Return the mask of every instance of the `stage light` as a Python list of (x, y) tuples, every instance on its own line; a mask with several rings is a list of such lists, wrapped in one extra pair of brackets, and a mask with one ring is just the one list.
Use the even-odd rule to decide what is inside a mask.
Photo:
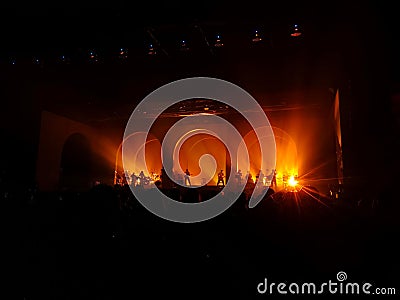
[(64, 55), (60, 55), (59, 60), (61, 63), (65, 63), (66, 64), (70, 62), (69, 56), (68, 58), (67, 56), (63, 54)]
[(95, 50), (89, 50), (88, 54), (89, 62), (92, 63), (97, 63), (99, 60), (98, 56)]
[(216, 35), (216, 39), (214, 45), (216, 47), (221, 47), (225, 45), (223, 43), (221, 37), (218, 33), (218, 35)]
[(188, 51), (189, 49), (189, 48), (185, 40), (181, 40), (180, 49), (182, 51)]
[(298, 36), (302, 35), (302, 33), (298, 25), (296, 23), (293, 27), (291, 34), (292, 37), (300, 37)]
[(292, 187), (296, 187), (298, 184), (298, 182), (292, 174), (289, 178), (288, 183), (289, 186)]
[(32, 63), (36, 65), (41, 65), (41, 60), (37, 57), (33, 57), (32, 59)]
[(12, 65), (16, 65), (16, 58), (12, 57), (11, 59), (10, 57), (9, 63)]
[(156, 51), (154, 47), (153, 48), (153, 44), (150, 44), (148, 48), (148, 54), (151, 55), (155, 55), (156, 53)]
[(128, 49), (126, 48), (120, 48), (119, 52), (119, 56), (118, 56), (120, 60), (126, 60), (128, 57)]
[(257, 31), (259, 30), (255, 30), (254, 34), (252, 38), (252, 41), (256, 43), (262, 41), (262, 39), (259, 32)]
[(291, 175), (290, 174), (288, 181), (287, 179), (287, 184), (286, 189), (285, 187), (286, 192), (299, 192), (302, 188), (302, 187), (299, 183), (297, 179), (297, 176)]

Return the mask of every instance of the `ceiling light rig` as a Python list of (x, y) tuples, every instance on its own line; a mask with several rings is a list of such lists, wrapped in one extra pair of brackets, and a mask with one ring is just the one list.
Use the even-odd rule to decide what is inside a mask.
[(61, 54), (58, 58), (58, 63), (63, 64), (70, 64), (70, 59), (67, 55), (63, 54)]
[(302, 35), (302, 33), (298, 25), (299, 24), (294, 24), (293, 29), (292, 27), (292, 31), (290, 35), (293, 37), (298, 37)]
[(99, 62), (99, 58), (98, 55), (95, 50), (89, 50), (88, 53), (88, 59), (90, 63), (97, 63)]
[(41, 65), (42, 63), (42, 61), (38, 58), (40, 57), (34, 56), (32, 59), (32, 63), (35, 65)]
[(157, 54), (156, 53), (155, 48), (152, 46), (155, 45), (161, 52), (168, 57), (169, 55), (167, 51), (163, 48), (159, 41), (154, 35), (153, 33), (154, 29), (149, 28), (148, 30), (147, 28), (147, 33), (148, 33), (152, 41), (148, 50), (148, 54), (151, 55)]
[(121, 61), (124, 61), (128, 59), (128, 49), (126, 48), (120, 48), (119, 52), (118, 57)]
[(262, 38), (258, 30), (255, 30), (252, 38), (252, 42), (257, 43), (261, 42), (262, 40)]
[(223, 47), (224, 45), (222, 41), (221, 36), (218, 34), (217, 33), (215, 40), (214, 46), (218, 48)]
[(190, 50), (190, 49), (187, 44), (186, 40), (181, 40), (180, 45), (180, 51), (184, 51), (183, 52)]
[[(128, 60), (128, 48), (121, 47), (115, 49), (110, 60), (105, 56), (108, 51), (98, 53), (101, 49), (91, 48), (87, 48), (81, 53), (82, 49), (71, 49), (68, 56), (66, 52), (57, 53), (54, 58), (43, 56), (39, 53), (34, 53), (28, 54), (31, 59), (30, 64), (43, 66), (47, 59), (57, 64), (69, 64), (78, 61), (84, 61), (91, 64), (101, 63), (109, 61), (126, 63)], [(166, 49), (154, 35), (155, 29), (148, 28), (146, 31), (150, 38), (142, 51), (144, 55), (160, 55), (170, 57)], [(223, 38), (219, 32), (211, 36), (212, 38), (208, 40), (208, 34), (198, 25), (194, 25), (200, 34), (201, 43), (205, 44), (208, 50), (211, 54), (215, 54), (218, 48), (226, 47)], [(192, 51), (196, 52), (197, 41), (190, 38), (189, 43), (186, 37), (175, 42), (177, 45), (176, 50), (183, 52)], [(266, 37), (259, 27), (253, 29), (248, 37), (249, 44), (262, 44)], [(298, 24), (291, 24), (288, 32), (293, 39), (297, 38), (304, 35), (303, 28)], [(3, 61), (11, 65), (21, 64), (24, 65), (24, 58), (21, 59), (19, 56), (8, 56)], [(273, 41), (269, 35), (268, 42), (272, 44)], [(168, 45), (168, 40), (165, 44)]]
[(149, 44), (147, 54), (150, 55), (156, 55), (157, 53), (153, 44)]

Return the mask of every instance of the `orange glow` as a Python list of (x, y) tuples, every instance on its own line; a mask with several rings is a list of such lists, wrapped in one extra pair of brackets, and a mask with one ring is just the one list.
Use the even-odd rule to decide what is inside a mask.
[[(291, 175), (296, 176), (298, 173), (299, 164), (296, 144), (290, 135), (282, 129), (272, 126), (274, 134), (276, 150), (276, 155), (277, 185), (283, 187), (284, 185), (283, 179), (284, 175)], [(253, 177), (257, 175), (260, 171), (261, 159), (260, 161), (261, 153), (260, 146), (255, 133), (253, 130), (244, 136), (244, 142), (250, 154), (250, 170), (248, 170)], [(238, 169), (244, 170), (245, 161), (238, 161)], [(272, 170), (261, 170), (266, 177), (271, 174)], [(269, 185), (269, 183), (265, 177), (263, 180), (265, 185)], [(244, 150), (239, 148), (239, 152)]]
[[(271, 120), (274, 140), (276, 149), (276, 165), (264, 167), (261, 171), (265, 177), (262, 178), (264, 185), (269, 186), (271, 182), (271, 176), (272, 169), (276, 169), (276, 180), (277, 190), (291, 188), (299, 175), (301, 184), (310, 184), (317, 185), (320, 179), (333, 177), (327, 172), (330, 162), (325, 160), (325, 156), (321, 156), (326, 150), (323, 146), (327, 137), (321, 134), (324, 123), (318, 118), (305, 111), (293, 111)], [(244, 177), (249, 172), (254, 181), (261, 168), (261, 149), (255, 131), (251, 130), (243, 136), (243, 144), (239, 145), (237, 156), (230, 158), (224, 143), (216, 137), (204, 132), (189, 137), (182, 143), (175, 159), (173, 173), (180, 172), (188, 168), (191, 174), (191, 185), (201, 185), (205, 183), (215, 185), (218, 180), (217, 173), (222, 169), (226, 176), (232, 162), (234, 170), (241, 170)], [(133, 161), (124, 162), (128, 171), (138, 173), (143, 169), (146, 176), (152, 176), (151, 172), (159, 174), (162, 167), (161, 158), (161, 145), (158, 139), (153, 135), (145, 133), (138, 133), (147, 135), (147, 141), (145, 146), (135, 144), (140, 140), (135, 136), (128, 137), (125, 142), (127, 152), (132, 145), (132, 149), (139, 149), (129, 155)], [(122, 168), (121, 149), (118, 149), (116, 169), (121, 172)], [(148, 174), (145, 167), (137, 164), (137, 157), (145, 156)], [(201, 176), (193, 182), (193, 177), (206, 170), (208, 176)], [(246, 162), (242, 151), (248, 150), (249, 156)], [(203, 182), (201, 177), (207, 177), (207, 182)], [(180, 169), (175, 168), (179, 164)]]
[(288, 181), (288, 185), (291, 187), (296, 187), (298, 184), (298, 182), (293, 175), (291, 175)]
[[(192, 177), (199, 175), (201, 171), (199, 164), (200, 159), (206, 154), (210, 155), (215, 159), (216, 167), (212, 160), (204, 159), (203, 161), (208, 177), (213, 179), (209, 183), (215, 185), (218, 179), (217, 174), (222, 169), (226, 174), (226, 169), (227, 151), (225, 145), (217, 138), (208, 134), (201, 133), (193, 136), (187, 139), (182, 145), (179, 152), (179, 163), (182, 170), (188, 169)], [(191, 185), (199, 185), (202, 183), (200, 178), (200, 182), (196, 182), (192, 179)]]
[[(148, 134), (143, 132), (144, 133), (137, 133), (127, 138), (123, 141), (126, 152), (135, 151), (126, 157), (134, 158), (130, 161), (124, 161), (123, 164), (125, 168), (129, 173), (133, 173), (138, 174), (143, 170), (146, 176), (150, 176), (154, 173), (159, 174), (162, 167), (161, 158), (161, 145), (158, 139), (153, 136), (152, 134)], [(122, 170), (122, 159), (121, 150), (122, 142), (117, 152), (116, 165), (116, 170)], [(145, 145), (138, 145), (138, 135), (147, 135), (147, 139)], [(144, 156), (146, 158), (145, 165), (137, 162), (141, 161), (137, 158)]]

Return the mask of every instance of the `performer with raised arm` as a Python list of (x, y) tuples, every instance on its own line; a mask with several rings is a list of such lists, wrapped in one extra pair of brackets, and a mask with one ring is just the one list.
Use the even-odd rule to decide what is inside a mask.
[(224, 185), (225, 187), (224, 178), (225, 177), (224, 174), (222, 169), (218, 174), (218, 180), (217, 185), (218, 187), (221, 182), (223, 187)]

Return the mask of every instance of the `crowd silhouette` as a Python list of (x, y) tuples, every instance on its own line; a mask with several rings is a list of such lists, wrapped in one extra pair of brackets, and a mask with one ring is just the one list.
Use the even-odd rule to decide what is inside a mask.
[[(211, 220), (190, 226), (166, 221), (150, 213), (135, 198), (127, 184), (111, 186), (97, 183), (87, 192), (41, 192), (33, 185), (26, 189), (8, 189), (3, 187), (1, 191), (2, 203), (11, 203), (18, 200), (18, 209), (22, 214), (22, 260), (21, 291), (27, 299), (50, 298), (57, 294), (57, 299), (123, 299), (128, 295), (178, 296), (186, 297), (196, 290), (199, 297), (206, 297), (210, 294), (236, 298), (253, 299), (255, 284), (269, 272), (270, 276), (314, 276), (330, 279), (340, 265), (354, 276), (378, 276), (389, 285), (397, 273), (397, 269), (388, 267), (400, 249), (393, 237), (399, 234), (393, 207), (385, 207), (387, 194), (377, 194), (370, 198), (365, 196), (359, 197), (342, 188), (340, 198), (322, 195), (315, 188), (307, 187), (296, 194), (271, 189), (256, 208), (249, 210), (246, 189), (239, 199), (225, 212)], [(172, 188), (163, 191), (184, 202), (197, 202), (199, 193), (194, 189), (175, 194), (176, 190)], [(254, 188), (255, 183), (248, 173), (246, 185), (248, 189)], [(157, 290), (153, 290), (155, 278), (164, 278), (157, 285)], [(380, 248), (370, 247), (372, 243), (378, 243)], [(204, 190), (203, 197), (207, 198), (209, 191)]]

